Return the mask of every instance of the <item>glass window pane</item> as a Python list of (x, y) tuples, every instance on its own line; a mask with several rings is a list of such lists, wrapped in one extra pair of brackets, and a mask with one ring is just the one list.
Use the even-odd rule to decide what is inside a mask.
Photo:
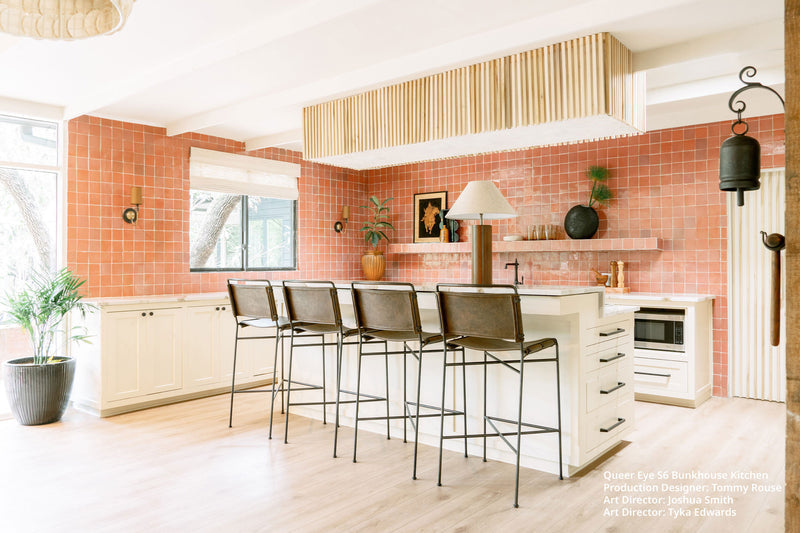
[(275, 269), (295, 267), (295, 222), (294, 218), (295, 210), (295, 201), (251, 196), (248, 200), (248, 268), (266, 268)]
[(242, 226), (241, 222), (242, 196), (211, 192), (192, 190), (190, 197), (190, 253), (191, 269), (242, 269)]
[(57, 227), (58, 214), (57, 201), (58, 173), (27, 171), (0, 167), (0, 244), (0, 296), (21, 289), (34, 270), (52, 270), (56, 269)]
[(57, 124), (0, 115), (0, 161), (57, 166), (58, 162), (57, 153)]

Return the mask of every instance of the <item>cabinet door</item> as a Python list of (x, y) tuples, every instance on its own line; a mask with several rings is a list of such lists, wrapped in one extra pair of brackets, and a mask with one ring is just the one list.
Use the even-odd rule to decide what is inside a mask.
[(103, 376), (102, 380), (103, 398), (109, 401), (119, 400), (147, 394), (147, 387), (142, 371), (142, 362), (140, 358), (146, 318), (142, 316), (143, 311), (108, 312), (102, 325), (103, 353)]
[(185, 333), (183, 355), (184, 383), (186, 387), (193, 387), (216, 383), (221, 379), (221, 362), (218, 356), (221, 347), (220, 316), (221, 305), (202, 305), (185, 309), (184, 322)]
[(148, 393), (164, 392), (181, 388), (182, 384), (182, 345), (181, 308), (167, 308), (165, 309), (154, 309), (147, 312), (146, 323), (146, 341), (143, 346), (141, 358), (147, 371), (147, 376), (149, 384)]

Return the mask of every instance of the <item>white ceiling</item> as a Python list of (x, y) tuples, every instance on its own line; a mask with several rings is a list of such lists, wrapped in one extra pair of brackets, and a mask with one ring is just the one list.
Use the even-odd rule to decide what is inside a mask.
[[(783, 93), (783, 0), (416, 0), (137, 0), (126, 26), (116, 35), (71, 42), (47, 42), (0, 34), (0, 111), (46, 118), (70, 118), (86, 114), (166, 127), (169, 135), (192, 131), (245, 141), (249, 150), (272, 145), (301, 150), (301, 111), (304, 106), (600, 31), (610, 32), (634, 52), (635, 69), (646, 71), (648, 92), (647, 125), (649, 130), (733, 118), (726, 105), (730, 93), (741, 86), (737, 74), (745, 64), (758, 68), (757, 80)], [(763, 91), (750, 91), (745, 98), (752, 116), (781, 112), (780, 102)]]

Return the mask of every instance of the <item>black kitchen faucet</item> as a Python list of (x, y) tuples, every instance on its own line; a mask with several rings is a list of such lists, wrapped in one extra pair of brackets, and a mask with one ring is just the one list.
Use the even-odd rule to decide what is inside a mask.
[(518, 276), (518, 272), (519, 264), (517, 259), (515, 257), (515, 261), (512, 263), (506, 263), (504, 269), (508, 269), (509, 265), (514, 267), (514, 285), (522, 285), (524, 281), (524, 276), (520, 278)]

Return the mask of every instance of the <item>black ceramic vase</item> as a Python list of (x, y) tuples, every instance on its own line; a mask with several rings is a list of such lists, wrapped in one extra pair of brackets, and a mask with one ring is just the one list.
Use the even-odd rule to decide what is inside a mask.
[(596, 233), (599, 225), (599, 217), (596, 211), (591, 207), (583, 205), (576, 205), (569, 210), (565, 217), (564, 224), (565, 231), (570, 238), (575, 239), (589, 239)]

